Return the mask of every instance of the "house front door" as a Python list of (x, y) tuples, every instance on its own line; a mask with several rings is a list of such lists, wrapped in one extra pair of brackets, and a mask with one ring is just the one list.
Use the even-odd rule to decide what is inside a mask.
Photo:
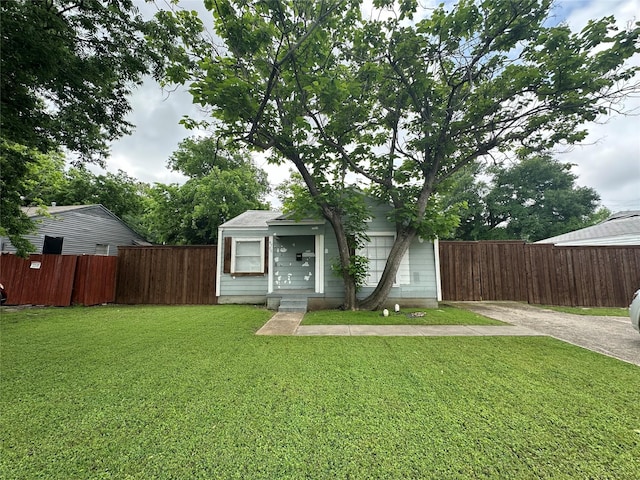
[(312, 235), (305, 236), (273, 236), (273, 262), (272, 267), (273, 275), (272, 280), (273, 292), (290, 290), (309, 292), (317, 292), (316, 237)]

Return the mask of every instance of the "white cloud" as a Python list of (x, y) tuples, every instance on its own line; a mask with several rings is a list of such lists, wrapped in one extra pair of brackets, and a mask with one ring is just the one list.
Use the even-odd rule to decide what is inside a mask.
[(178, 123), (184, 114), (193, 114), (191, 105), (191, 96), (187, 91), (179, 90), (168, 94), (162, 91), (159, 85), (150, 78), (134, 95), (132, 99), (133, 111), (128, 120), (136, 126), (133, 134), (114, 143), (108, 165), (111, 170), (122, 169), (137, 179), (150, 183), (159, 182), (163, 183), (180, 182), (185, 178), (167, 169), (166, 164), (169, 157), (183, 139), (194, 134)]
[[(573, 170), (578, 176), (578, 183), (593, 188), (600, 194), (603, 205), (613, 211), (640, 209), (640, 134), (640, 97), (626, 99), (623, 109), (628, 112), (636, 112), (632, 115), (616, 115), (603, 119), (603, 123), (588, 125), (589, 135), (582, 146), (576, 146), (568, 153), (557, 157), (562, 161), (576, 164)], [(566, 21), (574, 30), (582, 29), (590, 19), (597, 19), (614, 14), (619, 29), (626, 28), (629, 24), (639, 20), (637, 16), (640, 11), (638, 0), (590, 0), (562, 0), (559, 4), (565, 7)], [(640, 65), (640, 55), (635, 55), (630, 64)]]

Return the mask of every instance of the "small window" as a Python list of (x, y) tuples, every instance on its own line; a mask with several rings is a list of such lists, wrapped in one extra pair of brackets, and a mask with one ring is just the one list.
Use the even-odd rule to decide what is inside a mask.
[(95, 255), (109, 255), (109, 245), (107, 244), (96, 244), (95, 253)]
[(45, 234), (43, 244), (42, 253), (45, 254), (58, 254), (58, 255), (62, 253), (63, 242), (64, 238), (62, 237), (52, 237)]
[(232, 245), (232, 258), (231, 273), (264, 273), (264, 264), (265, 260), (264, 253), (264, 238), (234, 238)]

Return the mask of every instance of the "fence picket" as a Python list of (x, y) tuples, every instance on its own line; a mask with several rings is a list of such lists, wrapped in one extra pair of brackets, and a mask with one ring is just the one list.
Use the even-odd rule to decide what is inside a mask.
[[(443, 299), (455, 301), (490, 300), (512, 300), (538, 304), (569, 306), (588, 306), (623, 307), (627, 306), (634, 291), (640, 287), (640, 246), (608, 246), (558, 247), (546, 244), (525, 244), (521, 242), (494, 242), (490, 241), (470, 242), (440, 241), (440, 259)], [(476, 285), (478, 290), (469, 290), (468, 285)]]

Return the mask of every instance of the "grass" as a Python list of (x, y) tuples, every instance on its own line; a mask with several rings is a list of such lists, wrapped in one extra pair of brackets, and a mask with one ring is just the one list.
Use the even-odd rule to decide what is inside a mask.
[[(303, 319), (302, 325), (426, 325), (505, 325), (502, 322), (479, 315), (470, 311), (441, 304), (438, 309), (404, 309), (398, 314), (391, 311), (388, 317), (384, 317), (380, 311), (355, 311), (323, 310), (308, 312)], [(424, 317), (407, 316), (413, 312), (424, 312)]]
[(604, 307), (576, 307), (554, 306), (540, 306), (540, 307), (560, 312), (579, 315), (602, 316), (628, 317), (629, 313), (628, 308)]
[(272, 313), (249, 307), (219, 306), (211, 307), (107, 307), (27, 310), (1, 314), (0, 478), (53, 478), (223, 478), (280, 479), (395, 478), (555, 478), (635, 478), (640, 470), (640, 422), (637, 405), (640, 377), (638, 367), (545, 337), (264, 337), (253, 335)]

